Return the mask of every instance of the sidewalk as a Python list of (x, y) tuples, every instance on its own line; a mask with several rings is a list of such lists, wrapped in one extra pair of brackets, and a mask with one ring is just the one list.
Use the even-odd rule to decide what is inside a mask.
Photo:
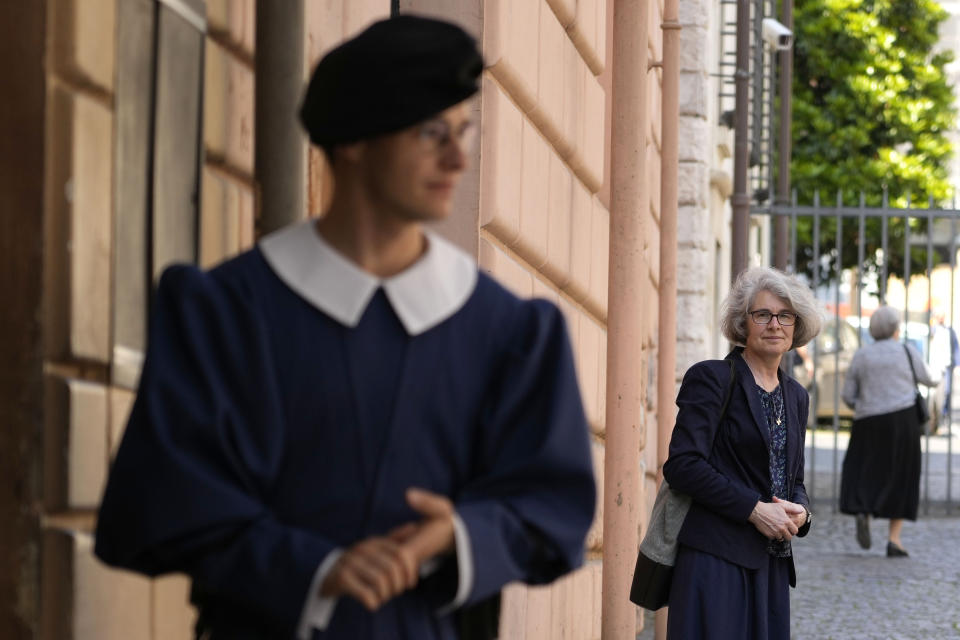
[[(910, 558), (885, 558), (888, 520), (871, 521), (872, 549), (862, 550), (856, 542), (854, 518), (833, 512), (834, 497), (839, 489), (839, 473), (850, 433), (808, 432), (806, 482), (816, 516), (810, 534), (794, 543), (798, 585), (791, 592), (792, 638), (799, 640), (936, 640), (960, 638), (960, 423), (955, 419), (952, 434), (922, 438), (924, 472), (921, 481), (921, 506), (917, 522), (905, 522), (901, 540), (910, 553)], [(637, 640), (653, 640), (653, 614), (645, 611), (645, 628)], [(948, 486), (951, 506), (947, 510)]]
[[(960, 518), (920, 516), (917, 522), (905, 522), (902, 535), (903, 544), (910, 552), (910, 558), (886, 558), (887, 520), (871, 522), (873, 545), (870, 550), (862, 550), (855, 541), (854, 518), (822, 511), (818, 513), (810, 534), (793, 544), (798, 576), (797, 588), (791, 591), (792, 638), (833, 640), (890, 639), (933, 640), (960, 638)], [(637, 640), (651, 640), (653, 636), (653, 615), (645, 611), (645, 628)]]
[(901, 540), (911, 554), (910, 558), (886, 558), (887, 520), (871, 521), (872, 549), (863, 551), (856, 542), (854, 518), (840, 514), (820, 513), (810, 535), (794, 544), (798, 578), (797, 588), (791, 592), (792, 634), (793, 638), (872, 639), (913, 639), (934, 640), (960, 637), (960, 518), (921, 517), (915, 522), (905, 522)]

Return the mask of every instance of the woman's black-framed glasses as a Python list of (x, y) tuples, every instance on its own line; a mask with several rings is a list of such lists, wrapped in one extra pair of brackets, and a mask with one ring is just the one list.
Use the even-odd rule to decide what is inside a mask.
[(788, 311), (783, 311), (775, 314), (765, 308), (748, 312), (755, 324), (767, 325), (775, 316), (781, 326), (790, 326), (794, 325), (798, 317), (796, 313)]

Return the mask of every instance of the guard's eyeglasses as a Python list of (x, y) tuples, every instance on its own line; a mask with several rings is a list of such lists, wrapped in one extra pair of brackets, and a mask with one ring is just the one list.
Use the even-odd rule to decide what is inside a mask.
[(788, 311), (783, 311), (775, 314), (765, 308), (748, 312), (755, 324), (765, 325), (769, 323), (775, 316), (781, 326), (790, 326), (794, 325), (798, 317), (796, 313)]
[(476, 126), (474, 122), (467, 120), (454, 129), (446, 120), (439, 118), (426, 121), (419, 125), (417, 132), (417, 138), (425, 152), (439, 153), (450, 142), (455, 140), (462, 153), (467, 153), (471, 151), (476, 138)]

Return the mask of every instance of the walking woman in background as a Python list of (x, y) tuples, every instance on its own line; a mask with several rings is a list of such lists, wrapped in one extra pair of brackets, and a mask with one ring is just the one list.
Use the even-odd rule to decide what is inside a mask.
[(884, 304), (871, 315), (869, 330), (875, 342), (859, 349), (855, 354), (846, 375), (842, 396), (844, 402), (855, 411), (850, 440), (843, 464), (840, 499), (840, 512), (856, 516), (857, 541), (865, 549), (871, 547), (869, 517), (890, 518), (887, 557), (903, 557), (908, 555), (901, 542), (903, 519), (917, 520), (921, 466), (921, 428), (915, 407), (916, 386), (914, 380), (928, 386), (935, 386), (938, 382), (931, 374), (920, 355), (911, 345), (899, 343), (900, 312)]
[[(805, 427), (810, 403), (805, 388), (779, 369), (783, 354), (817, 336), (823, 319), (810, 290), (796, 278), (770, 268), (752, 268), (742, 273), (723, 304), (721, 331), (736, 347), (724, 361), (702, 361), (688, 369), (677, 397), (678, 413), (663, 476), (673, 489), (689, 495), (693, 500), (678, 537), (679, 544), (669, 599), (667, 638), (786, 640), (790, 637), (789, 590), (796, 582), (791, 545), (792, 536), (805, 536), (812, 520), (803, 480)], [(719, 420), (731, 373), (729, 360), (733, 360), (734, 384), (726, 412)]]

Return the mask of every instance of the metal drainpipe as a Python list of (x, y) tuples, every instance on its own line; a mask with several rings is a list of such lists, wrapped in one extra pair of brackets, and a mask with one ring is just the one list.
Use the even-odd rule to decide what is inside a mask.
[[(657, 444), (657, 480), (662, 482), (662, 468), (667, 456), (669, 443), (675, 418), (674, 404), (675, 386), (676, 352), (678, 182), (678, 145), (679, 113), (678, 105), (679, 73), (680, 24), (678, 20), (678, 0), (665, 0), (662, 28), (661, 158), (660, 273), (658, 336), (657, 416), (658, 431)], [(666, 638), (667, 609), (660, 609), (655, 617), (655, 634), (658, 639)]]
[(306, 213), (306, 140), (297, 115), (304, 88), (304, 0), (289, 0), (282, 2), (271, 0), (257, 0), (256, 7), (255, 103), (255, 177), (260, 189), (260, 233), (266, 233), (305, 218)]
[(604, 471), (604, 544), (602, 564), (602, 640), (632, 640), (636, 637), (637, 609), (629, 600), (629, 589), (638, 546), (640, 512), (642, 505), (639, 457), (643, 440), (643, 372), (644, 299), (649, 292), (644, 266), (645, 221), (649, 204), (649, 189), (647, 185), (646, 139), (649, 126), (647, 105), (649, 0), (617, 0), (613, 3), (612, 114), (608, 336), (608, 359), (605, 466)]
[[(791, 123), (792, 119), (792, 75), (793, 47), (779, 52), (780, 80), (779, 86), (780, 98), (780, 117), (778, 153), (779, 167), (776, 204), (787, 207), (791, 202), (790, 192), (790, 163), (792, 151)], [(776, 216), (775, 225), (775, 267), (785, 271), (788, 263), (788, 216)], [(788, 29), (793, 30), (793, 0), (782, 0), (782, 22)]]
[(749, 145), (748, 128), (750, 31), (749, 33), (750, 0), (737, 0), (735, 97), (734, 189), (731, 197), (732, 215), (731, 260), (731, 283), (747, 266), (747, 248), (750, 198), (747, 192), (747, 180)]

